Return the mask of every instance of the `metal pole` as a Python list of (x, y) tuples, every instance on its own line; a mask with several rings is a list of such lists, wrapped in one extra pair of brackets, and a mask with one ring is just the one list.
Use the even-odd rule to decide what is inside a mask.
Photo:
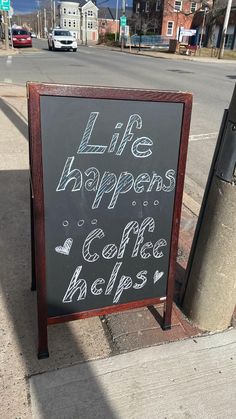
[(85, 45), (87, 46), (88, 45), (87, 34), (87, 12), (85, 12)]
[(9, 17), (9, 24), (10, 36), (11, 44), (11, 48), (14, 49), (13, 45), (12, 32), (12, 21), (10, 15), (10, 13), (8, 17)]
[(193, 323), (201, 329), (210, 331), (223, 330), (229, 327), (234, 309), (236, 298), (236, 175), (236, 85), (229, 108), (225, 113), (207, 186), (196, 230), (193, 246), (188, 264), (186, 289), (183, 299), (183, 308)]
[(126, 9), (126, 5), (125, 0), (122, 0), (122, 14), (125, 15)]
[(41, 37), (40, 26), (40, 13), (39, 9), (37, 14), (38, 26), (38, 37), (40, 38)]
[(80, 14), (81, 12), (80, 19), (80, 29), (81, 45), (85, 44), (84, 43), (84, 31), (83, 16), (82, 9), (80, 9)]
[(203, 34), (205, 29), (205, 22), (207, 9), (205, 7), (204, 11), (203, 20), (201, 32), (199, 44), (199, 49), (201, 49), (202, 45)]
[(8, 15), (7, 11), (3, 11), (4, 25), (5, 42), (5, 49), (8, 50), (9, 48), (9, 34), (8, 19)]
[(53, 0), (51, 0), (50, 4), (50, 8), (51, 22), (51, 29), (55, 28), (54, 27), (53, 22)]
[(56, 13), (55, 4), (55, 0), (53, 2), (53, 27), (57, 26), (56, 25)]
[(232, 4), (232, 0), (228, 0), (228, 2), (226, 10), (225, 16), (222, 33), (221, 36), (220, 47), (219, 52), (218, 59), (222, 59), (224, 54), (224, 48), (227, 31), (230, 14)]
[(116, 21), (116, 26), (115, 39), (115, 43), (117, 40), (118, 24), (118, 1), (120, 0), (116, 0), (116, 13), (115, 17)]
[(142, 9), (140, 12), (140, 29), (139, 44), (139, 52), (141, 49), (141, 45), (142, 31)]
[(47, 27), (46, 12), (46, 8), (44, 8), (44, 38), (48, 37), (47, 36)]

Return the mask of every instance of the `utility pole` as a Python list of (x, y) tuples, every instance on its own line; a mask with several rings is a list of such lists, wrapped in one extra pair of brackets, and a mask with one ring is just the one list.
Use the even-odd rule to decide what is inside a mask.
[(53, 18), (53, 0), (51, 0), (50, 3), (50, 14), (51, 20), (50, 18), (51, 22), (51, 31), (54, 27)]
[(220, 47), (219, 52), (218, 59), (222, 59), (224, 54), (224, 48), (227, 31), (230, 14), (232, 4), (232, 0), (228, 0), (228, 2), (226, 10), (225, 16), (222, 33), (221, 36)]
[(53, 2), (53, 29), (56, 25), (56, 11), (55, 4), (55, 0)]
[(47, 23), (46, 12), (46, 8), (44, 8), (44, 38), (48, 37), (47, 36)]
[(87, 33), (87, 13), (85, 10), (85, 46), (89, 45), (88, 44)]
[(7, 11), (3, 11), (4, 25), (5, 44), (5, 49), (8, 50), (9, 48), (9, 30), (8, 19), (8, 15)]
[(41, 36), (40, 31), (40, 10), (38, 10), (37, 15), (37, 19), (38, 33), (38, 38), (42, 37)]
[(115, 43), (117, 40), (118, 25), (118, 4), (119, 0), (116, 0), (116, 16), (115, 14), (116, 26), (115, 39)]
[(229, 108), (225, 112), (207, 185), (187, 268), (187, 283), (185, 293), (183, 297), (183, 309), (192, 322), (197, 325), (200, 329), (210, 331), (223, 330), (230, 326), (236, 300), (236, 85)]
[(199, 49), (201, 49), (202, 45), (203, 35), (205, 31), (205, 26), (206, 16), (208, 9), (207, 7), (204, 7), (204, 12), (202, 25), (199, 44)]

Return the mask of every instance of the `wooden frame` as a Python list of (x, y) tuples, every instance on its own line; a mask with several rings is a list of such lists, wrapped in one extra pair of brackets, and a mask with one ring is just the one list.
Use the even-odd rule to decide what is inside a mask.
[[(28, 99), (29, 132), (30, 146), (30, 159), (32, 202), (32, 236), (32, 262), (33, 266), (32, 273), (36, 274), (31, 284), (36, 284), (38, 307), (38, 332), (39, 336), (38, 357), (43, 358), (48, 357), (47, 329), (48, 325), (77, 319), (106, 314), (129, 309), (161, 303), (165, 303), (163, 322), (163, 329), (170, 329), (174, 289), (175, 270), (180, 221), (185, 169), (186, 163), (189, 132), (192, 103), (192, 95), (188, 93), (147, 90), (113, 88), (50, 84), (28, 83), (27, 87)], [(40, 101), (40, 96), (69, 97), (100, 99), (110, 99), (136, 101), (179, 103), (183, 104), (183, 113), (178, 165), (172, 224), (169, 266), (166, 297), (149, 299), (122, 304), (56, 317), (47, 318), (46, 290), (45, 232), (44, 211), (43, 168), (42, 155)]]

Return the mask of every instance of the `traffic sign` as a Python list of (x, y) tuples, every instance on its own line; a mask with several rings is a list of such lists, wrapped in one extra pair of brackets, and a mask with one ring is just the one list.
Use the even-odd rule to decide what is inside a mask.
[(0, 10), (7, 11), (11, 10), (10, 9), (10, 0), (0, 0)]
[(122, 26), (126, 26), (127, 19), (125, 15), (124, 15), (120, 17), (120, 25)]

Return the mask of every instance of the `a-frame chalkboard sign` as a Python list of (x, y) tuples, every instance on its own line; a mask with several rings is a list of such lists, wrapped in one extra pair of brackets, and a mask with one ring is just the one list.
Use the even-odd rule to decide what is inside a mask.
[(39, 359), (48, 356), (47, 325), (161, 303), (165, 305), (163, 327), (170, 328), (180, 217), (192, 101), (190, 93), (98, 87), (28, 83), (28, 94), (32, 212), (33, 288), (35, 283), (38, 295)]

